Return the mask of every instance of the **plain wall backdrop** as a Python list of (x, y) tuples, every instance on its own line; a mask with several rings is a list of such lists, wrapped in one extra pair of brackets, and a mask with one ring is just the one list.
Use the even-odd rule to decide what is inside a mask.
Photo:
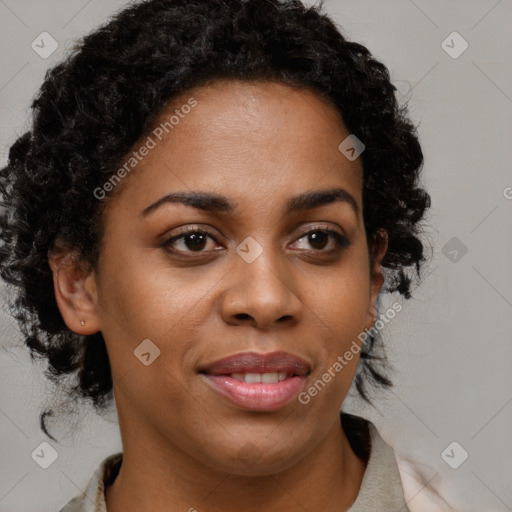
[[(411, 118), (417, 125), (424, 154), (423, 183), (433, 198), (427, 221), (428, 239), (433, 247), (431, 263), (425, 267), (424, 280), (408, 302), (396, 296), (382, 298), (382, 313), (397, 299), (404, 308), (383, 330), (386, 352), (395, 369), (391, 376), (395, 386), (390, 392), (374, 394), (378, 412), (364, 405), (352, 390), (342, 409), (370, 418), (401, 460), (410, 459), (409, 468), (417, 472), (458, 511), (512, 511), (512, 375), (510, 368), (512, 353), (512, 149), (512, 46), (511, 42), (512, 1), (508, 0), (414, 0), (327, 0), (324, 6), (347, 38), (362, 43), (388, 67), (402, 101), (408, 100)], [(31, 363), (27, 350), (15, 347), (23, 342), (20, 332), (3, 307), (0, 313), (0, 386), (0, 430), (2, 434), (0, 465), (0, 512), (56, 511), (84, 488), (103, 457), (122, 449), (115, 412), (101, 418), (82, 406), (75, 415), (64, 415), (50, 424), (60, 443), (53, 442), (39, 429), (39, 411), (50, 403), (55, 392), (42, 375), (43, 365)], [(9, 145), (29, 128), (29, 106), (48, 69), (64, 56), (75, 40), (97, 26), (128, 2), (109, 0), (0, 0), (1, 73), (0, 78), (0, 163), (5, 166)], [(30, 456), (45, 441), (55, 449), (59, 458), (47, 469), (40, 468)], [(422, 490), (408, 502), (411, 510), (418, 510)], [(50, 56), (52, 41), (45, 32), (59, 45)], [(0, 289), (2, 304), (6, 293), (3, 285)]]

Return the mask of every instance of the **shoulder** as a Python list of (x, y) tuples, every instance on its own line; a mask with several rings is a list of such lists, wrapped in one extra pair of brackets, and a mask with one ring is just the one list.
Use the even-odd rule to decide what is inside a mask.
[(404, 512), (408, 511), (405, 500), (400, 473), (393, 448), (385, 442), (372, 422), (356, 416), (344, 418), (345, 414), (341, 414), (342, 424), (351, 445), (355, 453), (366, 462), (366, 468), (358, 496), (348, 512), (368, 512), (376, 510), (383, 512), (400, 510)]
[(106, 512), (105, 496), (104, 492), (106, 487), (112, 483), (118, 475), (122, 460), (123, 453), (121, 452), (109, 456), (103, 460), (90, 479), (84, 492), (71, 500), (58, 512)]

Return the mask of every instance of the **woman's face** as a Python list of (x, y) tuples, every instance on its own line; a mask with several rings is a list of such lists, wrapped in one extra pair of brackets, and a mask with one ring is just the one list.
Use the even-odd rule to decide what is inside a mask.
[[(115, 395), (124, 442), (178, 452), (212, 468), (238, 474), (261, 474), (285, 469), (312, 451), (339, 421), (339, 410), (353, 380), (359, 359), (358, 352), (308, 401), (303, 394), (355, 343), (360, 332), (372, 325), (373, 305), (382, 284), (379, 272), (371, 273), (362, 212), (362, 169), (360, 159), (348, 160), (337, 147), (349, 134), (336, 111), (308, 90), (297, 90), (278, 83), (249, 83), (230, 81), (199, 88), (175, 101), (161, 114), (162, 123), (178, 110), (181, 115), (170, 129), (153, 132), (151, 147), (123, 182), (104, 212), (104, 237), (97, 271), (90, 276), (97, 321), (105, 339), (113, 375)], [(334, 200), (310, 200), (312, 192), (341, 190)], [(202, 194), (200, 200), (179, 201), (179, 197)], [(180, 108), (196, 101), (192, 109)]]

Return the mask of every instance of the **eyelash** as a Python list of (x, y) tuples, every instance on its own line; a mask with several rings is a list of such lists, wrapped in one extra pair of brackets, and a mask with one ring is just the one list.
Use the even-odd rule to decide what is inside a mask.
[[(192, 234), (205, 235), (211, 237), (214, 241), (218, 243), (213, 232), (206, 228), (188, 227), (185, 231), (169, 238), (160, 245), (170, 252), (181, 254), (188, 253), (200, 255), (210, 253), (213, 251), (184, 251), (172, 249), (169, 249), (173, 243)], [(302, 233), (295, 241), (296, 242), (308, 236), (309, 234), (318, 232), (329, 235), (335, 240), (337, 247), (330, 250), (316, 249), (312, 249), (312, 251), (326, 254), (330, 254), (344, 249), (350, 245), (350, 241), (344, 236), (337, 231), (324, 227), (314, 227)], [(189, 256), (192, 258), (195, 256)]]

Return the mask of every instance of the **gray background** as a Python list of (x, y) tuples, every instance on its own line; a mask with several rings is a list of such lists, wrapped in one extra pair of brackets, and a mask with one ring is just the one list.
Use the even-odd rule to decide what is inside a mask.
[[(393, 390), (375, 398), (379, 413), (362, 405), (358, 399), (348, 397), (343, 409), (371, 418), (400, 459), (410, 459), (410, 470), (423, 474), (424, 482), (460, 511), (512, 511), (511, 442), (512, 410), (511, 338), (512, 324), (512, 226), (511, 119), (512, 105), (511, 40), (512, 2), (508, 0), (455, 1), (397, 0), (328, 0), (324, 6), (348, 38), (362, 43), (387, 65), (404, 101), (409, 99), (410, 115), (417, 124), (425, 158), (423, 181), (433, 199), (427, 227), (433, 250), (431, 264), (425, 268), (425, 281), (383, 332), (388, 357), (395, 366)], [(82, 406), (76, 414), (60, 417), (60, 424), (52, 423), (53, 431), (65, 435), (59, 445), (50, 440), (39, 430), (38, 413), (44, 405), (51, 404), (55, 391), (42, 375), (42, 364), (32, 364), (25, 350), (15, 347), (23, 341), (15, 324), (5, 312), (0, 312), (1, 367), (0, 424), (1, 433), (0, 511), (58, 510), (66, 501), (83, 490), (93, 471), (104, 457), (121, 449), (115, 411), (103, 419)], [(75, 40), (105, 20), (127, 2), (108, 0), (26, 1), (0, 0), (1, 75), (0, 80), (0, 122), (1, 164), (5, 164), (8, 146), (29, 127), (29, 104), (48, 67), (62, 58)], [(42, 441), (49, 441), (59, 456), (48, 469), (41, 469), (30, 456)], [(58, 49), (44, 60), (31, 47), (31, 43), (45, 30), (58, 42)], [(470, 46), (457, 58), (450, 57), (441, 44), (455, 30)], [(460, 445), (450, 454), (455, 461), (466, 450), (469, 457), (455, 470), (440, 456), (454, 440)], [(409, 503), (410, 510), (428, 510), (421, 504), (422, 488)], [(446, 40), (453, 53), (462, 47), (458, 38)], [(383, 299), (383, 312), (397, 297)]]

